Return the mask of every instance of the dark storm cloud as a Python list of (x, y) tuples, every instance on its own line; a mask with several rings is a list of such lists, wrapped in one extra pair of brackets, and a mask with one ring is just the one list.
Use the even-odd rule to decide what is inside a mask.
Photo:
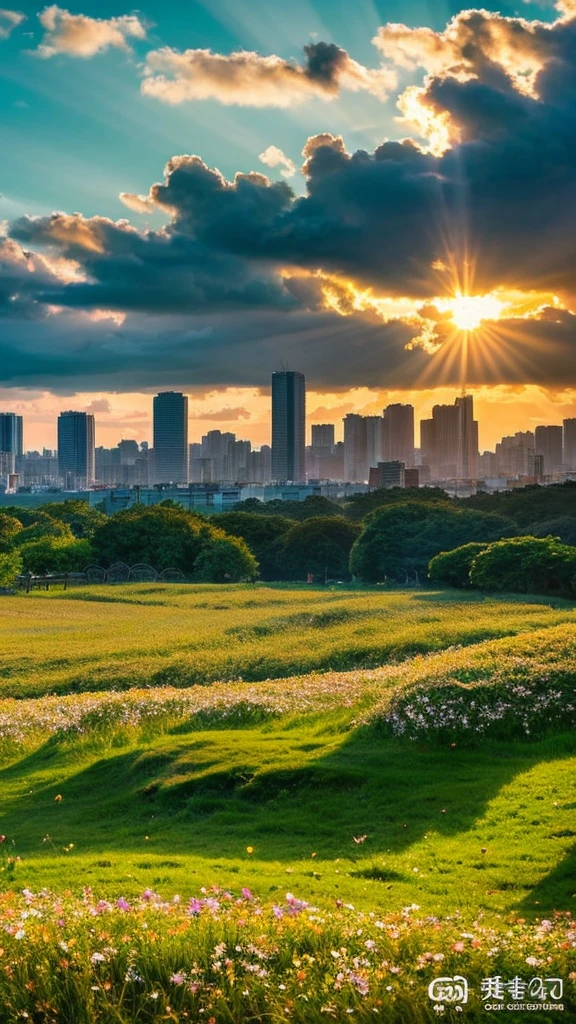
[[(307, 194), (297, 197), (286, 181), (273, 183), (261, 173), (239, 174), (230, 182), (195, 155), (171, 158), (163, 182), (153, 185), (148, 196), (124, 195), (128, 207), (164, 210), (169, 224), (160, 231), (139, 231), (126, 222), (64, 214), (19, 220), (11, 226), (10, 253), (0, 264), (0, 309), (13, 317), (3, 345), (3, 375), (16, 382), (61, 375), (127, 388), (176, 379), (199, 384), (264, 384), (271, 367), (286, 358), (305, 369), (312, 382), (324, 386), (413, 386), (421, 372), (442, 377), (442, 356), (404, 349), (419, 327), (399, 322), (386, 324), (350, 306), (344, 319), (323, 309), (322, 275), (351, 280), (377, 294), (427, 299), (448, 293), (455, 283), (439, 265), (469, 261), (475, 266), (474, 291), (481, 292), (500, 286), (555, 293), (568, 302), (576, 293), (576, 21), (563, 20), (551, 27), (470, 11), (450, 36), (399, 34), (393, 44), (431, 73), (416, 97), (417, 108), (452, 142), (440, 156), (425, 152), (412, 141), (382, 143), (374, 152), (348, 153), (342, 139), (324, 132), (307, 142), (304, 152)], [(470, 383), (575, 383), (576, 317), (553, 308), (536, 319), (499, 322), (491, 333), (503, 351), (513, 351), (514, 359), (472, 360)], [(313, 47), (308, 54), (307, 74), (330, 80), (341, 58), (330, 48)], [(36, 341), (33, 327), (17, 330), (15, 316), (37, 316), (56, 307), (73, 311), (62, 329), (50, 315)], [(123, 327), (90, 323), (81, 311), (112, 310), (133, 313)], [(530, 60), (534, 69), (530, 96), (521, 79)], [(174, 327), (174, 318), (186, 314), (189, 321)], [(57, 262), (64, 260), (76, 269), (71, 274)], [(130, 360), (130, 373), (122, 371), (120, 361)], [(29, 362), (34, 351), (38, 370)]]

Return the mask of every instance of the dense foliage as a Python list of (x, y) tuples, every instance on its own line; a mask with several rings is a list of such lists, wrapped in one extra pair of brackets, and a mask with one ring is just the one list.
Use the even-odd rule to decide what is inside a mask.
[(407, 501), (378, 509), (366, 517), (362, 533), (351, 550), (350, 571), (363, 582), (373, 583), (387, 580), (402, 580), (402, 573), (417, 572), (424, 580), (430, 560), (439, 553), (472, 541), (486, 542), (513, 534), (513, 524), (502, 516), (466, 509), (448, 503), (438, 502)]
[(17, 577), (22, 570), (22, 560), (18, 551), (14, 550), (4, 553), (0, 551), (0, 588), (11, 588), (15, 582)]
[(284, 538), (280, 554), (280, 560), (286, 579), (305, 579), (309, 574), (322, 580), (349, 578), (349, 563), (351, 549), (360, 532), (360, 526), (340, 516), (323, 516), (309, 518), (293, 526)]
[[(185, 510), (182, 506), (172, 503), (162, 503), (151, 507), (137, 505), (119, 512), (95, 530), (92, 542), (96, 557), (101, 564), (108, 566), (116, 562), (123, 562), (129, 565), (146, 562), (159, 571), (175, 566), (188, 576), (213, 582), (251, 580), (257, 573), (257, 563), (245, 543), (239, 538), (228, 537), (200, 516)], [(217, 550), (208, 551), (217, 544)]]
[(488, 544), (480, 542), (471, 542), (447, 552), (441, 552), (430, 561), (428, 575), (432, 582), (455, 588), (465, 588), (470, 586), (470, 570), (473, 562), (479, 552), (485, 550)]
[(230, 512), (214, 515), (210, 521), (232, 536), (242, 538), (251, 550), (259, 564), (259, 577), (267, 582), (284, 578), (282, 562), (282, 543), (287, 533), (294, 526), (294, 520), (284, 516), (234, 510)]
[(576, 592), (576, 547), (563, 544), (555, 538), (513, 537), (490, 545), (475, 557), (470, 567), (470, 582), (472, 586), (482, 590), (524, 593), (551, 593), (569, 595)]

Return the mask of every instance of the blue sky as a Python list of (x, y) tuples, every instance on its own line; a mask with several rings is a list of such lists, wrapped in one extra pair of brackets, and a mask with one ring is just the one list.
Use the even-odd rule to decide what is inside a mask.
[(54, 420), (62, 403), (96, 411), (100, 442), (149, 437), (150, 395), (160, 388), (179, 388), (191, 395), (195, 439), (211, 426), (234, 430), (258, 443), (269, 440), (269, 375), (282, 362), (305, 372), (309, 384), (309, 420), (340, 420), (348, 412), (376, 413), (388, 401), (413, 401), (420, 416), (467, 383), (481, 408), (481, 445), (493, 444), (502, 432), (557, 421), (576, 412), (576, 215), (573, 199), (576, 183), (576, 2), (483, 4), (481, 11), (443, 2), (299, 0), (156, 0), (134, 11), (117, 0), (62, 8), (1, 0), (0, 27), (0, 409), (25, 413), (30, 444), (54, 444)]
[[(121, 191), (146, 192), (151, 182), (159, 179), (167, 159), (175, 153), (195, 153), (230, 177), (238, 170), (262, 169), (257, 155), (270, 144), (276, 145), (297, 163), (306, 137), (321, 132), (343, 133), (349, 149), (372, 148), (385, 138), (404, 134), (396, 123), (395, 95), (384, 104), (367, 94), (345, 94), (328, 103), (314, 99), (288, 111), (227, 107), (212, 100), (169, 107), (140, 94), (139, 66), (148, 50), (169, 46), (179, 49), (206, 47), (223, 54), (242, 48), (300, 60), (304, 43), (320, 38), (348, 49), (352, 57), (370, 67), (378, 66), (378, 55), (371, 41), (379, 25), (394, 21), (441, 30), (460, 5), (451, 3), (362, 0), (335, 3), (331, 0), (198, 0), (174, 2), (149, 3), (137, 9), (140, 17), (150, 26), (147, 40), (134, 40), (132, 55), (113, 49), (87, 60), (60, 55), (44, 61), (32, 55), (43, 34), (37, 15), (43, 8), (31, 2), (8, 4), (27, 18), (0, 46), (0, 135), (5, 156), (0, 169), (0, 217), (11, 218), (21, 213), (46, 213), (55, 209), (116, 217), (127, 214), (117, 195)], [(71, 11), (102, 19), (133, 13), (118, 0), (70, 6)], [(556, 13), (548, 6), (482, 3), (485, 9), (551, 20)], [(422, 75), (405, 73), (405, 82), (420, 80)]]

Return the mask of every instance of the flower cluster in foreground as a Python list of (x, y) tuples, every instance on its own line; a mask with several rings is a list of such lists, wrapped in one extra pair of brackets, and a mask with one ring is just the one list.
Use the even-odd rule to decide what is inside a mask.
[[(470, 987), (469, 1013), (481, 1013), (483, 981), (490, 978), (531, 979), (538, 975), (563, 979), (563, 1008), (576, 1013), (576, 922), (567, 911), (530, 924), (518, 916), (492, 925), (480, 919), (465, 922), (457, 914), (445, 920), (422, 916), (416, 904), (382, 919), (339, 902), (331, 909), (317, 909), (289, 892), (272, 906), (262, 904), (247, 887), (232, 893), (215, 887), (190, 898), (164, 898), (148, 889), (137, 899), (100, 899), (87, 888), (81, 896), (25, 891), (0, 895), (0, 999), (6, 1024), (30, 1020), (51, 1024), (71, 1020), (92, 1024), (144, 1021), (205, 1021), (210, 1024), (289, 1020), (301, 1023), (328, 1020), (430, 1021), (431, 1007), (427, 988), (436, 977), (466, 976)], [(533, 1012), (531, 1020), (549, 1018)]]

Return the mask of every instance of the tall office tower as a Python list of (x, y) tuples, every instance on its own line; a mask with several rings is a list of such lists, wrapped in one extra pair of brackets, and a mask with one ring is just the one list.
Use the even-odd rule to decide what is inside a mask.
[(431, 419), (421, 421), (421, 463), (430, 467), (431, 479), (466, 479), (475, 478), (477, 473), (478, 443), (478, 424), (473, 417), (473, 396), (463, 396), (456, 399), (454, 405), (434, 406)]
[(567, 469), (572, 471), (576, 470), (576, 418), (569, 418), (563, 420), (563, 462)]
[(58, 471), (66, 486), (72, 489), (78, 489), (91, 486), (95, 478), (95, 420), (93, 415), (76, 411), (66, 411), (61, 413), (58, 419)]
[(4, 474), (13, 473), (15, 472), (16, 459), (23, 455), (23, 417), (13, 413), (0, 413), (0, 452), (3, 457), (2, 461), (5, 468)]
[(294, 371), (277, 371), (272, 374), (272, 479), (278, 482), (301, 482), (305, 480), (305, 378), (302, 373)]
[(358, 483), (368, 481), (369, 467), (367, 445), (367, 429), (366, 418), (357, 414), (348, 414), (344, 419), (344, 478), (346, 482)]
[(469, 395), (464, 395), (455, 399), (455, 405), (458, 410), (459, 430), (459, 447), (457, 471), (457, 476), (462, 479), (476, 479), (477, 471), (478, 443), (478, 422), (474, 420), (473, 397)]
[(383, 456), (387, 461), (399, 461), (404, 462), (406, 466), (414, 466), (414, 406), (407, 404), (396, 403), (388, 406), (383, 410), (385, 445)]
[(383, 417), (379, 416), (366, 416), (366, 441), (368, 470), (372, 467), (376, 467), (385, 457), (385, 439), (384, 434), (385, 422)]
[(436, 478), (437, 456), (435, 440), (434, 422), (432, 418), (420, 421), (420, 464), (425, 467), (429, 468), (431, 478)]
[(188, 398), (179, 392), (163, 392), (153, 398), (153, 427), (154, 473), (155, 483), (188, 483)]
[(233, 483), (247, 483), (249, 479), (249, 458), (251, 451), (251, 442), (248, 440), (235, 440), (229, 447), (224, 460), (224, 471), (223, 478), (226, 482)]
[(535, 433), (535, 453), (543, 456), (543, 470), (545, 476), (561, 469), (563, 456), (563, 427), (554, 425), (536, 426)]
[(311, 443), (313, 448), (332, 448), (335, 443), (335, 424), (313, 424), (311, 427)]
[(249, 453), (248, 462), (248, 466), (249, 478), (247, 482), (265, 484), (269, 483), (271, 479), (271, 449), (269, 445), (262, 445), (260, 449)]

